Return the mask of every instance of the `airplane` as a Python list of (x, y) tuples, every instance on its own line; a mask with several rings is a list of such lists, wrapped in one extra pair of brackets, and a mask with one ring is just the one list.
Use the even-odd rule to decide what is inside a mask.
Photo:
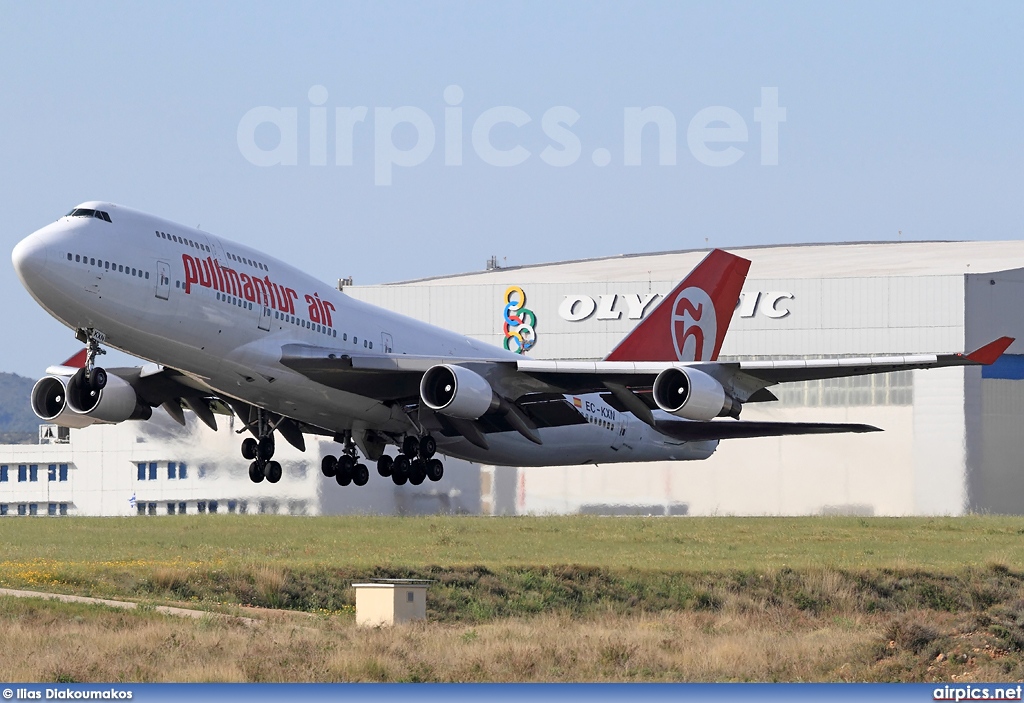
[[(31, 392), (32, 409), (42, 420), (73, 428), (149, 418), (158, 406), (184, 426), (186, 408), (215, 430), (217, 414), (237, 416), (248, 435), (240, 445), (252, 482), (279, 482), (283, 469), (273, 458), (277, 435), (304, 452), (306, 434), (329, 437), (343, 446), (339, 455), (322, 457), (321, 472), (341, 485), (366, 485), (370, 475), (364, 459), (397, 485), (442, 479), (444, 467), (437, 454), (493, 465), (542, 466), (707, 459), (724, 439), (879, 430), (865, 424), (740, 421), (743, 404), (777, 400), (768, 388), (776, 383), (994, 362), (1014, 340), (1004, 336), (967, 355), (958, 353), (762, 361), (717, 360), (751, 262), (721, 250), (713, 250), (602, 361), (538, 360), (362, 302), (246, 245), (115, 204), (84, 202), (15, 245), (11, 259), (23, 285), (45, 310), (72, 330), (85, 348), (63, 364), (50, 367)], [(107, 345), (150, 362), (140, 367), (105, 369), (96, 363)]]

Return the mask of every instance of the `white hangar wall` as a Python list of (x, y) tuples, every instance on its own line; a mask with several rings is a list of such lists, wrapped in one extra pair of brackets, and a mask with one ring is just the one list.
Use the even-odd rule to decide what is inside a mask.
[[(1024, 433), (1015, 432), (1016, 408), (1024, 406), (1024, 362), (1010, 372), (1000, 371), (983, 380), (978, 368), (904, 372), (879, 377), (776, 386), (781, 402), (746, 405), (744, 419), (861, 422), (884, 428), (879, 434), (725, 440), (707, 461), (570, 467), (496, 469), (496, 476), (513, 470), (516, 479), (494, 484), (516, 487), (514, 500), (495, 497), (492, 504), (512, 504), (519, 513), (582, 512), (680, 514), (862, 514), (867, 515), (960, 514), (966, 511), (1024, 513), (1024, 470), (1013, 457), (1024, 456)], [(1024, 339), (1024, 317), (1017, 302), (1024, 297), (1024, 242), (929, 242), (817, 245), (737, 249), (753, 263), (721, 355), (726, 358), (952, 352), (975, 348), (1004, 334)], [(643, 308), (652, 293), (665, 294), (707, 254), (699, 250), (504, 269), (397, 284), (345, 288), (353, 296), (500, 346), (506, 290), (520, 286), (536, 319), (537, 344), (529, 353), (536, 358), (601, 358), (658, 302)], [(1019, 341), (1010, 348), (1008, 359), (1024, 348)]]

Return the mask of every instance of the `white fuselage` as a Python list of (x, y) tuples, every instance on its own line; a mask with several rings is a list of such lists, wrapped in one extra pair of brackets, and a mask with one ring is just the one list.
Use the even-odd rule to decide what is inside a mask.
[[(111, 220), (68, 216), (35, 232), (18, 245), (13, 255), (18, 272), (31, 295), (51, 314), (72, 329), (94, 328), (105, 336), (105, 343), (135, 356), (180, 371), (217, 392), (334, 432), (363, 428), (399, 434), (410, 429), (408, 418), (399, 407), (318, 384), (280, 363), (283, 345), (302, 344), (337, 349), (339, 354), (452, 356), (458, 358), (521, 359), (509, 351), (354, 299), (284, 263), (248, 247), (200, 231), (108, 203), (82, 204), (109, 212)], [(540, 429), (541, 446), (512, 431), (488, 434), (489, 450), (482, 450), (462, 438), (437, 436), (438, 449), (445, 454), (489, 464), (532, 466), (706, 458), (716, 449), (717, 441), (683, 442), (664, 437), (628, 413), (616, 412), (597, 395), (567, 396), (588, 420), (587, 424)]]

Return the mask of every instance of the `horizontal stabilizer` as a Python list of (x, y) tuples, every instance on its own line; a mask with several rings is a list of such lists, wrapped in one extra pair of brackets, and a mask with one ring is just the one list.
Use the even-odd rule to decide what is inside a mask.
[(720, 420), (701, 422), (682, 420), (657, 420), (655, 426), (658, 431), (672, 438), (687, 441), (714, 440), (795, 435), (842, 433), (858, 433), (882, 431), (880, 428), (865, 424), (833, 423), (773, 422)]

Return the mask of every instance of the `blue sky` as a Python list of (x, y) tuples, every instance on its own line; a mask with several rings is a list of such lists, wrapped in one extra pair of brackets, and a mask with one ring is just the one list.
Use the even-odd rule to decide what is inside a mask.
[[(5, 3), (0, 8), (0, 186), (8, 204), (2, 236), (9, 251), (19, 239), (86, 199), (110, 200), (247, 242), (329, 281), (349, 274), (360, 284), (479, 270), (492, 254), (509, 265), (644, 251), (819, 241), (911, 239), (1015, 239), (1024, 233), (1022, 138), (1024, 5), (1017, 3), (452, 3)], [(9, 269), (0, 280), (13, 312), (0, 368), (35, 377), (77, 348), (71, 334), (35, 305)], [(254, 166), (239, 146), (239, 126), (247, 112), (262, 106), (296, 109), (296, 165)], [(714, 106), (739, 116), (747, 130), (747, 141), (708, 144), (713, 151), (735, 147), (743, 153), (733, 165), (715, 167), (701, 162), (687, 144), (692, 119)], [(435, 127), (435, 145), (415, 167), (393, 166), (391, 185), (376, 184), (375, 159), (412, 148), (423, 135), (405, 123), (379, 138), (378, 109), (416, 107)], [(640, 166), (625, 166), (625, 110), (660, 106), (676, 119), (675, 165), (661, 165), (655, 126), (643, 131)], [(523, 163), (505, 168), (486, 163), (473, 147), (473, 126), (484, 113), (501, 106), (516, 108), (531, 119), (525, 125), (497, 124), (488, 135), (494, 149), (521, 147), (530, 153)], [(547, 110), (568, 107), (580, 116), (569, 129), (581, 152), (568, 166), (551, 166), (540, 158), (546, 146), (558, 148), (541, 123)], [(775, 88), (787, 118), (778, 127), (778, 166), (761, 163), (761, 127), (754, 117), (764, 88)], [(445, 165), (445, 88), (461, 87), (462, 165)], [(310, 88), (326, 91), (326, 165), (314, 165), (310, 148)], [(352, 165), (336, 165), (335, 110), (364, 106), (368, 114), (352, 131)], [(252, 132), (252, 144), (272, 152), (280, 133), (268, 122)], [(607, 149), (609, 165), (594, 165), (596, 149)]]

